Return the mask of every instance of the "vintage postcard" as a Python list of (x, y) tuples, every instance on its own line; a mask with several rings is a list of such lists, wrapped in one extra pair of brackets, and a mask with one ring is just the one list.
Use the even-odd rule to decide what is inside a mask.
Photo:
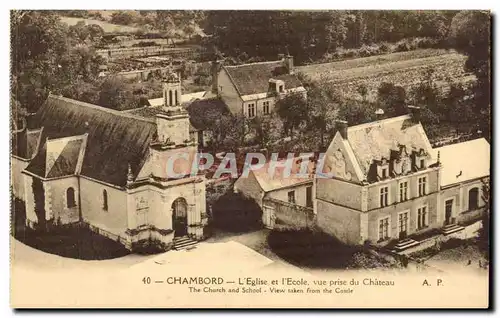
[(491, 13), (487, 11), (334, 11), (70, 10), (11, 10), (10, 15), (10, 63), (11, 306), (15, 308), (477, 308), (490, 308), (490, 262), (491, 50)]

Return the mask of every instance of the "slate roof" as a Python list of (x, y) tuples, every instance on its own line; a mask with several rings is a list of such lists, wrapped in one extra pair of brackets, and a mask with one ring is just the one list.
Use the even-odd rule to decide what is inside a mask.
[(401, 116), (350, 127), (348, 129), (348, 140), (362, 172), (366, 175), (368, 172), (373, 160), (379, 160), (383, 157), (389, 160), (391, 151), (392, 150), (398, 149), (398, 145), (405, 145), (408, 153), (422, 148), (430, 155), (432, 148), (421, 124), (414, 121), (409, 114)]
[(273, 61), (271, 62), (263, 62), (232, 66), (223, 66), (229, 75), (241, 96), (267, 92), (269, 87), (269, 78), (283, 80), (285, 84), (285, 89), (300, 87), (302, 84), (296, 75), (288, 74), (281, 61)]
[(40, 176), (47, 178), (53, 178), (73, 175), (81, 171), (77, 171), (79, 160), (83, 159), (84, 150), (86, 139), (86, 135), (69, 138), (65, 138), (65, 142), (61, 143), (61, 140), (53, 141), (49, 140), (44, 144), (42, 149), (26, 168), (26, 170)]
[(32, 130), (28, 129), (24, 129), (23, 131), (15, 133), (12, 137), (11, 142), (11, 150), (12, 154), (18, 157), (26, 159), (31, 159), (35, 155), (42, 133), (42, 129), (36, 129)]
[[(156, 125), (154, 121), (130, 114), (105, 108), (59, 96), (50, 95), (35, 115), (34, 120), (39, 127), (44, 127), (42, 141), (49, 137), (49, 145), (51, 139), (88, 134), (86, 146), (81, 169), (81, 175), (119, 186), (125, 186), (129, 162), (135, 177), (144, 163), (149, 149), (149, 145), (156, 133)], [(43, 152), (47, 153), (47, 143), (44, 143), (36, 157), (30, 164), (30, 171), (40, 176), (59, 175), (71, 172), (75, 166), (75, 155), (78, 148), (78, 143), (68, 144), (61, 152), (61, 158), (54, 164), (54, 171), (45, 171), (46, 157)]]
[(483, 138), (473, 140), (431, 149), (435, 158), (437, 158), (437, 153), (440, 152), (440, 161), (442, 165), (442, 174), (441, 185), (444, 186), (488, 176), (490, 175), (490, 144)]

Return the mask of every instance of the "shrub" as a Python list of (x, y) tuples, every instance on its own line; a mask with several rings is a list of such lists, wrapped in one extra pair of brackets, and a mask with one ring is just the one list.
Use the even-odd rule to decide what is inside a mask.
[(262, 211), (259, 205), (252, 199), (242, 196), (244, 195), (233, 193), (227, 193), (221, 197), (215, 203), (212, 209), (212, 213), (215, 226), (221, 229), (234, 232), (239, 232), (246, 231), (262, 227)]
[(169, 250), (169, 246), (166, 244), (156, 239), (148, 239), (146, 240), (142, 240), (133, 244), (132, 249), (135, 253), (146, 255), (156, 254), (164, 252), (168, 250)]

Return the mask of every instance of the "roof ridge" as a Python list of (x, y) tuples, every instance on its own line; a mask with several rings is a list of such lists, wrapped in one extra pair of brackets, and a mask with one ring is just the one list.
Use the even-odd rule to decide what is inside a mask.
[(52, 98), (68, 102), (78, 106), (85, 107), (115, 115), (132, 119), (140, 120), (145, 122), (152, 123), (152, 121), (145, 118), (129, 114), (122, 111), (112, 109), (97, 105), (78, 100), (58, 95), (49, 94), (48, 99)]
[(370, 122), (356, 125), (354, 126), (348, 127), (348, 130), (357, 130), (370, 127), (377, 125), (390, 123), (406, 119), (410, 119), (412, 115), (408, 114), (398, 116)]

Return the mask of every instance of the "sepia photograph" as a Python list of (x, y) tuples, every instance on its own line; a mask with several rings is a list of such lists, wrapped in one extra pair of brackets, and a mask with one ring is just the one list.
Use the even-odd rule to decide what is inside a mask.
[(492, 13), (486, 10), (10, 10), (10, 305), (14, 308), (397, 308), (490, 308), (492, 252), (490, 229), (492, 132), (491, 67)]

